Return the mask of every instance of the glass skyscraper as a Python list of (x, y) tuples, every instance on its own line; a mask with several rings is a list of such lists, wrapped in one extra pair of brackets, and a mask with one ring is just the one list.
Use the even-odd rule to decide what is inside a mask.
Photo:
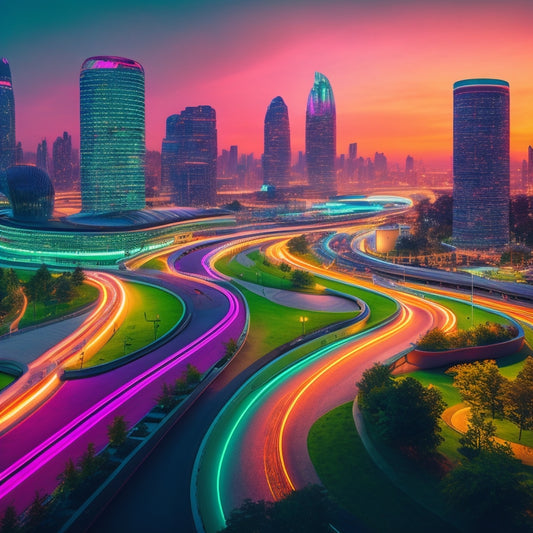
[(182, 206), (203, 206), (216, 205), (217, 145), (216, 112), (211, 106), (188, 107), (179, 114), (168, 116), (166, 124), (166, 135), (162, 145), (162, 180), (164, 184), (168, 184), (174, 204)]
[(110, 56), (101, 56), (88, 58), (82, 65), (80, 79), (80, 166), (82, 213), (101, 213), (141, 209), (145, 207), (145, 180), (144, 176), (145, 132), (144, 71), (139, 63), (130, 59)]
[[(1, 58), (0, 61), (0, 175), (4, 174), (7, 168), (15, 164), (16, 147), (15, 132), (15, 106), (13, 89), (9, 64), (6, 58)], [(4, 184), (0, 183), (0, 190)]]
[(285, 187), (289, 185), (290, 171), (290, 160), (291, 156), (290, 145), (290, 128), (289, 123), (288, 110), (286, 105), (281, 97), (278, 96), (273, 99), (268, 108), (266, 113), (264, 127), (263, 181), (264, 185), (273, 185), (277, 187)]
[(471, 249), (500, 249), (509, 243), (509, 205), (510, 183), (509, 148), (509, 84), (505, 81), (494, 79), (469, 79), (456, 82), (453, 87), (454, 103), (453, 180), (453, 242), (457, 247)]
[(311, 190), (320, 196), (331, 196), (336, 194), (337, 190), (335, 167), (336, 149), (336, 113), (333, 92), (329, 80), (322, 74), (315, 71), (315, 81), (308, 98), (306, 116), (306, 156), (308, 180)]

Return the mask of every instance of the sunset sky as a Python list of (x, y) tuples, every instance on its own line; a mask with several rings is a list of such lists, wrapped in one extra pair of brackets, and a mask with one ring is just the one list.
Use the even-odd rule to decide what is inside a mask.
[(0, 23), (0, 56), (8, 57), (13, 75), (16, 107), (16, 134), (26, 151), (35, 151), (38, 142), (45, 136), (51, 144), (65, 129), (73, 134), (73, 145), (79, 147), (79, 70), (85, 58), (96, 55), (117, 55), (135, 59), (144, 66), (146, 77), (146, 147), (160, 151), (166, 117), (189, 106), (208, 104), (216, 109), (219, 151), (237, 143), (240, 153), (254, 152), (258, 158), (263, 150), (263, 121), (268, 104), (277, 94), (283, 97), (289, 110), (293, 154), (304, 149), (305, 107), (316, 69), (326, 75), (332, 84), (337, 110), (337, 153), (347, 153), (349, 142), (358, 142), (360, 155), (372, 157), (375, 151), (384, 152), (391, 161), (403, 162), (407, 154), (425, 161), (450, 161), (452, 150), (452, 84), (461, 78), (494, 77), (509, 81), (511, 88), (511, 150), (513, 159), (525, 159), (528, 145), (533, 143), (533, 76), (531, 65), (533, 50), (533, 2), (529, 0), (490, 1), (301, 0), (184, 0), (94, 0), (90, 2), (38, 1), (3, 2)]

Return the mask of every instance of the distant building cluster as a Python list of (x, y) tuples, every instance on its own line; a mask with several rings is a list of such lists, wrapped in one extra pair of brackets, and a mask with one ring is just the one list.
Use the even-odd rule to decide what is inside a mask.
[[(237, 190), (257, 191), (261, 188), (274, 198), (276, 191), (291, 191), (301, 196), (324, 199), (338, 195), (394, 186), (450, 186), (452, 182), (447, 174), (426, 175), (423, 165), (408, 154), (403, 167), (390, 163), (384, 152), (376, 152), (373, 158), (360, 156), (357, 142), (349, 144), (347, 154), (336, 154), (336, 105), (331, 84), (324, 74), (317, 72), (307, 100), (305, 132), (305, 151), (299, 151), (292, 166), (289, 111), (281, 95), (273, 98), (266, 111), (264, 123), (264, 150), (261, 157), (240, 153), (237, 145), (218, 151), (216, 113), (210, 105), (190, 106), (168, 117), (161, 152), (145, 150), (145, 100), (143, 67), (135, 60), (111, 56), (97, 56), (85, 60), (80, 71), (80, 151), (73, 149), (71, 135), (66, 131), (54, 141), (51, 149), (43, 138), (34, 154), (24, 153), (15, 136), (15, 103), (9, 62), (4, 57), (0, 62), (0, 190), (14, 202), (16, 195), (19, 217), (21, 198), (27, 197), (12, 184), (8, 185), (7, 170), (15, 165), (32, 163), (43, 172), (50, 175), (52, 188), (59, 193), (80, 189), (82, 213), (87, 215), (138, 210), (165, 198), (175, 206), (216, 206), (218, 192)], [(474, 249), (500, 249), (509, 242), (509, 203), (511, 176), (509, 156), (509, 83), (494, 79), (468, 79), (454, 84), (453, 209), (453, 242), (460, 247)], [(533, 186), (533, 149), (530, 145), (527, 157), (516, 172), (520, 189), (530, 192)], [(44, 178), (25, 167), (11, 176), (29, 173), (42, 185)], [(40, 203), (34, 199), (32, 210)]]

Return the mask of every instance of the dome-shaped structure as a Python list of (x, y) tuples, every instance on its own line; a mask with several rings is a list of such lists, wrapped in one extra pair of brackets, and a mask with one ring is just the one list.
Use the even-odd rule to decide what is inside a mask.
[(11, 202), (14, 219), (21, 220), (37, 221), (50, 219), (54, 206), (54, 188), (49, 176), (46, 172), (37, 167), (29, 165), (17, 165), (7, 169), (7, 191)]

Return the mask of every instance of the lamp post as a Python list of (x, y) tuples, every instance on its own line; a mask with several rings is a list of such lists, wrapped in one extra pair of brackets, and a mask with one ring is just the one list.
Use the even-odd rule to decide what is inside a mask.
[(154, 340), (156, 340), (157, 336), (157, 329), (158, 329), (160, 324), (159, 324), (161, 320), (160, 319), (159, 314), (157, 314), (155, 319), (148, 319), (146, 315), (146, 312), (144, 312), (144, 317), (147, 322), (151, 322), (153, 323), (154, 331)]
[(305, 335), (305, 324), (308, 320), (308, 317), (306, 316), (300, 316), (299, 319), (302, 325), (302, 335)]

